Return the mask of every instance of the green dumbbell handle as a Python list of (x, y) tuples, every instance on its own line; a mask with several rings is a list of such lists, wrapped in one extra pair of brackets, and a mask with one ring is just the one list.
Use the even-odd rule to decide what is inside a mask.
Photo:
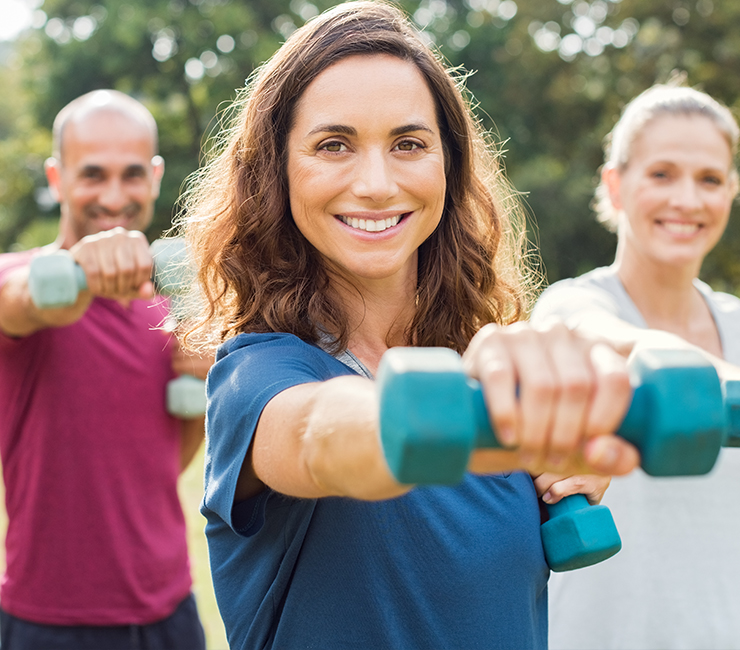
[[(39, 255), (31, 260), (29, 275), (29, 289), (33, 302), (41, 309), (66, 307), (75, 303), (79, 292), (88, 288), (85, 273), (68, 251), (62, 250), (48, 255)], [(185, 263), (186, 253), (184, 241), (179, 238), (154, 241), (150, 248), (154, 260), (153, 279), (157, 293), (171, 297), (175, 314), (181, 310), (179, 299), (187, 289), (188, 283)], [(179, 418), (193, 418), (204, 414), (206, 409), (205, 382), (189, 375), (184, 375), (168, 382), (167, 391), (167, 408), (169, 413)]]

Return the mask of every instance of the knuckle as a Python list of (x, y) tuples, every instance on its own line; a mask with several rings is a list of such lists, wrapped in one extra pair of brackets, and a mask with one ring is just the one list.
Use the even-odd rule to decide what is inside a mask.
[(550, 401), (559, 397), (561, 392), (561, 386), (550, 376), (544, 376), (540, 375), (529, 380), (526, 385), (526, 391), (531, 394), (534, 399), (538, 401)]
[(581, 400), (588, 398), (592, 391), (593, 383), (590, 377), (584, 374), (578, 374), (565, 377), (562, 382), (561, 391), (567, 398)]
[(605, 373), (605, 375), (600, 379), (605, 389), (612, 395), (617, 398), (627, 399), (631, 394), (632, 389), (628, 374), (626, 372), (616, 371)]

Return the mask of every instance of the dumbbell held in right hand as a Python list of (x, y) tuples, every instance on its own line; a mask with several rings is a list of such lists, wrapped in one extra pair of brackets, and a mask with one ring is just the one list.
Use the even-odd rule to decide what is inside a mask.
[[(35, 256), (30, 263), (28, 285), (32, 300), (39, 309), (47, 309), (67, 307), (75, 303), (80, 291), (87, 289), (87, 280), (83, 269), (78, 265), (69, 251), (60, 250), (51, 254)], [(176, 299), (186, 291), (185, 245), (182, 239), (173, 238), (169, 240), (158, 240), (152, 244), (151, 250), (154, 258), (153, 278), (159, 293), (171, 296), (174, 310), (182, 309)], [(166, 393), (167, 411), (173, 416), (184, 419), (201, 417), (206, 411), (205, 381), (189, 375), (182, 375), (168, 382)]]
[[(445, 348), (393, 348), (385, 353), (378, 374), (382, 442), (390, 468), (400, 482), (453, 484), (461, 481), (473, 449), (480, 447), (499, 447), (487, 413), (480, 384), (464, 374), (459, 354)], [(630, 362), (630, 377), (633, 388), (632, 404), (617, 433), (635, 445), (640, 452), (642, 469), (654, 476), (700, 475), (711, 471), (726, 437), (729, 419), (721, 385), (715, 369), (700, 353), (692, 350), (640, 350)]]

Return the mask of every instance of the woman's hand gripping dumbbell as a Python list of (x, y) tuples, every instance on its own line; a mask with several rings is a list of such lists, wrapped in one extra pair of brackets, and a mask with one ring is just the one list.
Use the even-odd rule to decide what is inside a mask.
[[(453, 351), (442, 348), (393, 348), (384, 355), (378, 374), (381, 438), (389, 467), (399, 482), (410, 484), (455, 484), (463, 478), (471, 451), (478, 447), (500, 448), (491, 427), (480, 384), (465, 375), (460, 357)], [(703, 475), (711, 469), (730, 430), (730, 404), (725, 404), (722, 387), (714, 367), (699, 353), (691, 350), (643, 350), (631, 359), (630, 370), (633, 398), (629, 411), (618, 433), (639, 448), (643, 470), (655, 476)], [(551, 519), (542, 526), (543, 544), (548, 562), (554, 571), (564, 571), (596, 563), (616, 553), (622, 545), (609, 510), (602, 506), (589, 506), (583, 495), (574, 495), (547, 507)]]
[[(36, 256), (31, 260), (29, 272), (29, 291), (34, 304), (40, 309), (51, 309), (69, 306), (75, 303), (80, 292), (88, 288), (87, 278), (81, 266), (77, 264), (69, 251), (62, 250), (49, 254)], [(170, 297), (172, 313), (177, 319), (184, 316), (183, 299), (189, 284), (189, 277), (184, 240), (174, 238), (154, 241), (149, 248), (153, 259), (152, 279), (157, 293)], [(193, 418), (202, 416), (206, 411), (205, 382), (191, 375), (184, 374), (169, 382), (167, 388), (167, 411), (178, 418)]]

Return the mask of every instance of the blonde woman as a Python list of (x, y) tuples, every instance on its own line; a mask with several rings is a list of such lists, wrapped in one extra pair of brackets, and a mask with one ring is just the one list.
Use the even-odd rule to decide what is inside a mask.
[[(618, 242), (615, 263), (572, 280), (559, 281), (545, 291), (535, 308), (532, 320), (542, 321), (555, 315), (577, 328), (610, 338), (626, 350), (635, 342), (671, 334), (729, 363), (740, 364), (740, 299), (714, 290), (698, 279), (703, 260), (724, 233), (739, 183), (734, 161), (739, 131), (731, 112), (703, 92), (676, 85), (656, 85), (629, 103), (608, 139), (597, 204), (599, 218), (617, 233)], [(724, 449), (713, 472), (706, 478), (655, 479), (640, 471), (614, 480), (603, 502), (611, 508), (623, 540), (623, 550), (609, 562), (567, 575), (554, 576), (551, 585), (551, 647), (558, 649), (638, 648), (642, 650), (740, 648), (740, 505), (740, 449)]]

